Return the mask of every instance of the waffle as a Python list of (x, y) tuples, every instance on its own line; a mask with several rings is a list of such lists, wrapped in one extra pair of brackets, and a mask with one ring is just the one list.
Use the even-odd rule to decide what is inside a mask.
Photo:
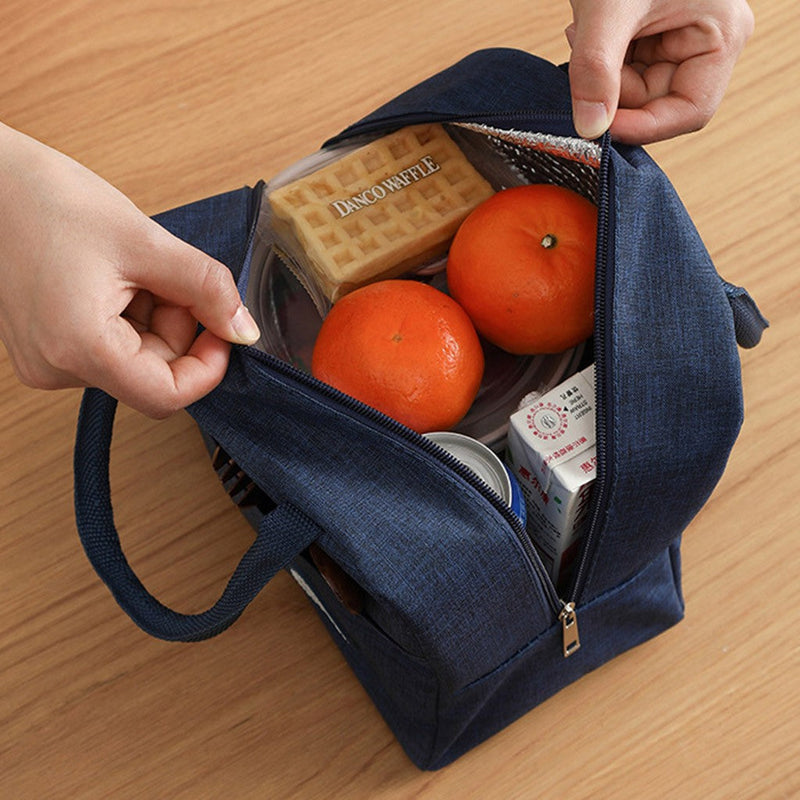
[(332, 302), (358, 286), (383, 278), (396, 277), (444, 254), (458, 227), (471, 210), (494, 192), (439, 124), (406, 127), (354, 151), (326, 167), (273, 191), (269, 197), (278, 244), (312, 274), (314, 282)]

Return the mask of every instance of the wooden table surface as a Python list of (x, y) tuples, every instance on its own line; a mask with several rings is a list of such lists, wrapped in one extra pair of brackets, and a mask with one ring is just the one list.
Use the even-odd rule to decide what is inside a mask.
[[(800, 463), (798, 265), (800, 242), (797, 142), (800, 137), (797, 4), (792, 0), (754, 0), (757, 30), (741, 59), (723, 104), (707, 130), (650, 148), (684, 199), (722, 275), (748, 287), (773, 325), (757, 349), (741, 352), (747, 417), (718, 490), (684, 535), (686, 618), (679, 626), (585, 677), (443, 771), (422, 774), (411, 765), (332, 643), (302, 592), (284, 573), (277, 577), (233, 628), (217, 639), (198, 645), (168, 644), (145, 637), (119, 610), (82, 555), (73, 520), (71, 458), (79, 392), (41, 393), (18, 385), (3, 349), (0, 359), (0, 798), (44, 798), (780, 798), (800, 795), (797, 542)], [(72, 155), (119, 187), (149, 214), (267, 177), (317, 148), (324, 139), (403, 89), (481, 46), (515, 46), (559, 62), (569, 57), (562, 31), (570, 17), (568, 2), (449, 0), (396, 3), (256, 0), (252, 2), (141, 0), (7, 0), (0, 7), (0, 119)], [(182, 611), (198, 610), (213, 602), (251, 535), (215, 480), (194, 425), (184, 413), (157, 423), (122, 409), (117, 426), (112, 474), (119, 526), (132, 562), (153, 592)]]

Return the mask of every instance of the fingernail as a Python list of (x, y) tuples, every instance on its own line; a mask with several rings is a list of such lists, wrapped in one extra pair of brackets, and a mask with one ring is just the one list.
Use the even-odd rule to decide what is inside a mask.
[(580, 136), (586, 139), (595, 139), (602, 135), (609, 127), (611, 121), (608, 117), (608, 113), (605, 104), (601, 102), (596, 102), (576, 100), (573, 111), (573, 119), (576, 130)]
[(261, 335), (258, 326), (248, 310), (244, 305), (240, 305), (232, 320), (232, 327), (235, 334), (235, 339), (236, 343), (250, 345), (257, 341)]

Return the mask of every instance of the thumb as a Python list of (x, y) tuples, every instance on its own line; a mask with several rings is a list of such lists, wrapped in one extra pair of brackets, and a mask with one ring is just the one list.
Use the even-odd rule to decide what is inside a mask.
[(137, 285), (173, 304), (187, 308), (204, 327), (223, 340), (239, 344), (252, 344), (261, 336), (258, 326), (242, 302), (231, 272), (222, 264), (198, 249), (177, 238), (153, 221), (147, 220), (151, 227), (148, 252), (128, 260), (125, 266), (125, 277)]
[(629, 11), (614, 3), (600, 3), (590, 0), (583, 3), (574, 3), (574, 21), (565, 32), (572, 50), (569, 66), (574, 125), (579, 135), (587, 139), (597, 138), (607, 130), (613, 120), (619, 102), (622, 68), (626, 52), (634, 32)]

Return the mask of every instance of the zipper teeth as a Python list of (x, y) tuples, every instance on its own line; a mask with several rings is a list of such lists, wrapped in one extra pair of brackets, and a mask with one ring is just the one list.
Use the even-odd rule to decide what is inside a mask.
[(571, 115), (567, 112), (544, 112), (534, 109), (529, 109), (524, 111), (502, 112), (480, 112), (472, 114), (460, 114), (444, 113), (438, 115), (426, 112), (418, 114), (403, 114), (398, 116), (382, 117), (380, 119), (352, 126), (323, 144), (323, 148), (336, 145), (353, 137), (384, 131), (392, 128), (395, 123), (403, 126), (437, 122), (441, 123), (480, 120), (534, 118), (538, 120), (557, 120), (562, 121), (570, 119)]
[(299, 382), (318, 393), (369, 420), (399, 437), (419, 447), (427, 454), (453, 470), (488, 501), (512, 528), (538, 578), (555, 613), (559, 614), (564, 604), (560, 599), (520, 519), (505, 501), (472, 470), (437, 444), (379, 411), (273, 356), (253, 347), (245, 347), (249, 354), (283, 376)]
[[(531, 540), (521, 521), (509, 506), (471, 470), (433, 442), (373, 408), (299, 370), (276, 357), (252, 347), (247, 347), (248, 352), (269, 367), (361, 415), (366, 417), (383, 428), (423, 449), (426, 453), (452, 469), (489, 502), (512, 528), (524, 552), (555, 615), (559, 615), (566, 604), (560, 597)], [(354, 126), (325, 142), (323, 147), (334, 147), (356, 136), (375, 133), (391, 128), (394, 122), (406, 125), (427, 122), (487, 121), (532, 118), (543, 121), (550, 120), (564, 121), (571, 117), (567, 112), (543, 112), (532, 109), (526, 111), (435, 115), (427, 114), (398, 116)], [(609, 143), (607, 133), (601, 143), (602, 153), (600, 174), (601, 198), (607, 194), (603, 177), (608, 160), (607, 150)], [(578, 580), (584, 571), (587, 548), (585, 548), (574, 587), (579, 587)], [(595, 511), (590, 530), (593, 531), (600, 513), (600, 504), (595, 501)], [(598, 254), (600, 243), (601, 229), (598, 225)], [(589, 544), (589, 533), (585, 542)]]
[(588, 529), (585, 535), (580, 561), (572, 585), (571, 602), (578, 604), (588, 574), (589, 556), (600, 525), (600, 519), (605, 507), (608, 493), (606, 476), (609, 472), (608, 463), (610, 449), (608, 443), (609, 438), (606, 411), (609, 406), (604, 395), (604, 388), (607, 384), (606, 339), (608, 320), (607, 308), (609, 301), (607, 266), (610, 224), (610, 138), (607, 132), (602, 139), (602, 155), (599, 178), (598, 217), (598, 235), (596, 261), (596, 282), (594, 348), (595, 376), (595, 402), (596, 448), (599, 472), (595, 485), (596, 490), (593, 500), (593, 511)]

